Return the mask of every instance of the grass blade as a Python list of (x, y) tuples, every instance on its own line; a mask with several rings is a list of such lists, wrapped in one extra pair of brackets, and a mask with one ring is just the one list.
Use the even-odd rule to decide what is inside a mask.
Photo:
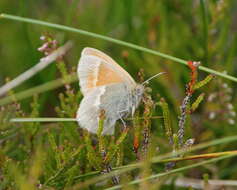
[[(208, 164), (219, 161), (236, 156), (236, 154), (233, 154), (229, 155), (223, 156), (216, 158), (212, 158), (214, 159), (207, 160), (193, 164), (183, 167), (172, 170), (167, 172), (155, 174), (145, 178), (135, 180), (125, 185), (132, 185), (140, 183), (144, 181), (145, 181), (158, 178), (161, 177), (176, 173), (180, 172), (193, 168), (198, 167), (203, 165)], [(124, 186), (122, 185), (119, 185), (108, 188), (105, 190), (112, 190), (119, 189)]]
[[(49, 27), (54, 28), (61, 30), (77, 33), (95, 38), (104, 40), (118, 44), (122, 46), (125, 46), (148, 53), (165, 58), (184, 65), (187, 65), (187, 61), (164, 53), (147, 48), (131, 43), (120, 40), (110, 37), (83, 30), (67, 26), (43, 21), (35, 19), (28, 18), (6, 14), (2, 14), (4, 13), (0, 14), (0, 18), (4, 18), (6, 19), (18, 21), (27, 23), (36, 24)], [(237, 78), (233, 76), (217, 71), (214, 70), (203, 66), (199, 66), (199, 69), (208, 73), (214, 74), (223, 78), (225, 78), (235, 82), (237, 82)]]
[(72, 42), (68, 41), (65, 45), (60, 47), (49, 55), (40, 60), (41, 61), (26, 71), (22, 73), (14, 79), (11, 81), (10, 81), (1, 87), (0, 88), (0, 96), (4, 95), (6, 93), (10, 90), (14, 88), (19, 85), (25, 81), (29, 79), (39, 72), (45, 68), (53, 62), (58, 58), (66, 53), (72, 46)]
[[(139, 162), (131, 164), (118, 168), (118, 170), (110, 172), (109, 174), (105, 174), (101, 176), (97, 176), (84, 182), (77, 185), (75, 186), (78, 187), (86, 187), (89, 185), (94, 184), (100, 181), (108, 178), (114, 175), (120, 175), (120, 174), (128, 172), (137, 168), (140, 168), (144, 162)], [(227, 137), (220, 139), (215, 140), (208, 142), (199, 144), (189, 149), (185, 150), (178, 150), (176, 153), (177, 155), (195, 151), (198, 150), (208, 147), (218, 145), (220, 144), (232, 142), (237, 140), (237, 136), (229, 136), (231, 137)], [(154, 157), (151, 159), (151, 163), (159, 163), (164, 159), (171, 158), (169, 157), (173, 156), (173, 152), (171, 152), (169, 153)], [(235, 153), (233, 154), (228, 154), (226, 155), (230, 157), (236, 155)], [(217, 158), (221, 158), (223, 157), (219, 157)]]
[[(43, 84), (36, 87), (31, 88), (22, 92), (17, 93), (12, 96), (8, 96), (1, 99), (0, 100), (0, 106), (2, 106), (12, 102), (13, 98), (17, 100), (21, 100), (32, 96), (35, 94), (37, 94), (48, 91), (54, 89), (55, 89), (64, 85), (65, 83), (64, 79), (62, 78), (61, 78)], [(68, 81), (66, 82), (70, 83), (74, 82), (78, 80), (76, 73), (72, 74), (71, 74)]]
[(55, 118), (52, 117), (48, 118), (14, 118), (9, 121), (12, 122), (66, 122), (70, 121), (73, 122), (77, 121), (76, 118)]

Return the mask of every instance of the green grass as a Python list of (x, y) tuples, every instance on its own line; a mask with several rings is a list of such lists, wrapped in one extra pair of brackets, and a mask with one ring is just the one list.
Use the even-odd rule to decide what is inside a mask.
[[(176, 0), (124, 1), (81, 1), (77, 0), (65, 1), (44, 1), (10, 2), (2, 0), (0, 4), (0, 26), (1, 30), (0, 43), (1, 68), (0, 75), (0, 85), (4, 84), (6, 78), (14, 79), (18, 75), (36, 64), (44, 55), (37, 50), (43, 43), (39, 38), (44, 34), (52, 40), (56, 39), (60, 46), (70, 39), (74, 42), (74, 46), (66, 55), (32, 78), (14, 89), (6, 96), (0, 98), (0, 189), (37, 189), (38, 185), (45, 189), (117, 189), (122, 186), (122, 189), (189, 189), (172, 184), (164, 185), (167, 180), (183, 176), (207, 181), (213, 179), (236, 180), (236, 152), (230, 152), (236, 149), (237, 143), (235, 134), (237, 130), (236, 125), (236, 95), (237, 69), (236, 65), (237, 37), (235, 20), (237, 3), (233, 0), (227, 1), (180, 1)], [(130, 131), (121, 131), (123, 125), (118, 121), (115, 135), (111, 136), (91, 135), (79, 128), (74, 119), (82, 97), (75, 73), (81, 50), (85, 47), (94, 47), (103, 51), (112, 57), (139, 82), (142, 78), (146, 79), (159, 72), (167, 73), (151, 81), (147, 90), (144, 101), (136, 112), (135, 117), (126, 120)], [(187, 66), (187, 60), (201, 61), (196, 82), (195, 74)], [(180, 112), (180, 107), (188, 92), (186, 84), (194, 90), (184, 112)], [(180, 115), (185, 114), (183, 144), (180, 139)], [(113, 184), (114, 178), (120, 175), (120, 184)], [(148, 136), (149, 144), (145, 142), (144, 136)], [(99, 126), (103, 128), (102, 119)], [(196, 139), (193, 146), (192, 139)], [(100, 172), (106, 170), (105, 175)], [(170, 171), (164, 171), (169, 167)]]

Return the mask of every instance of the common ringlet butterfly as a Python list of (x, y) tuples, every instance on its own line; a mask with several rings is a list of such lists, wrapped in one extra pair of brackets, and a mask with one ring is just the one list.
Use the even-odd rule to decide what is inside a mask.
[[(79, 81), (81, 91), (84, 96), (80, 104), (79, 108), (77, 112), (77, 120), (80, 126), (81, 127), (86, 129), (92, 133), (97, 133), (99, 117), (101, 110), (105, 110), (105, 117), (102, 135), (110, 135), (114, 134), (114, 127), (117, 120), (120, 119), (124, 123), (122, 118), (129, 115), (130, 113), (134, 114), (135, 110), (142, 98), (144, 90), (144, 85), (148, 80), (141, 84), (137, 84), (131, 76), (120, 66), (111, 58), (102, 52), (93, 48), (84, 48), (81, 54), (81, 59), (80, 57), (77, 73), (78, 71)], [(153, 78), (158, 75), (156, 75), (151, 78)]]

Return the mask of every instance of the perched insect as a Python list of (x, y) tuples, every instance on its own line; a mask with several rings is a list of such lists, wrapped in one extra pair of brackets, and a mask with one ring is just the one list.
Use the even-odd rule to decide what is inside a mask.
[(111, 58), (102, 52), (98, 50), (91, 48), (84, 48), (81, 54), (81, 58), (80, 58), (77, 72), (79, 77), (81, 91), (84, 96), (80, 104), (79, 108), (77, 112), (77, 120), (80, 126), (81, 127), (86, 129), (92, 133), (97, 133), (100, 111), (104, 109), (105, 117), (102, 135), (112, 135), (114, 132), (114, 127), (117, 120), (121, 119), (125, 127), (126, 125), (122, 118), (134, 113), (142, 98), (144, 91), (144, 84), (161, 73), (155, 75), (143, 83), (138, 85), (131, 76), (120, 66)]

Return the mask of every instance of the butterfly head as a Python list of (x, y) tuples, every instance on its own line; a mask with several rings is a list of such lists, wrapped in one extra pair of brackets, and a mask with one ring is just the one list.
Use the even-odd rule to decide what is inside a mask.
[(164, 72), (160, 73), (159, 73), (151, 77), (145, 81), (141, 84), (136, 84), (136, 85), (132, 93), (132, 116), (134, 115), (135, 111), (135, 110), (139, 104), (143, 96), (145, 88), (146, 85), (149, 84), (149, 81), (158, 76), (162, 74), (164, 74)]
[(137, 84), (134, 90), (134, 95), (137, 97), (142, 97), (144, 92), (144, 88), (145, 90), (144, 85), (140, 84)]
[(143, 96), (144, 92), (144, 85), (140, 84), (137, 84), (134, 89), (132, 95), (133, 98), (131, 99), (133, 100), (132, 103), (132, 116), (134, 115), (135, 111), (135, 110), (139, 104)]

